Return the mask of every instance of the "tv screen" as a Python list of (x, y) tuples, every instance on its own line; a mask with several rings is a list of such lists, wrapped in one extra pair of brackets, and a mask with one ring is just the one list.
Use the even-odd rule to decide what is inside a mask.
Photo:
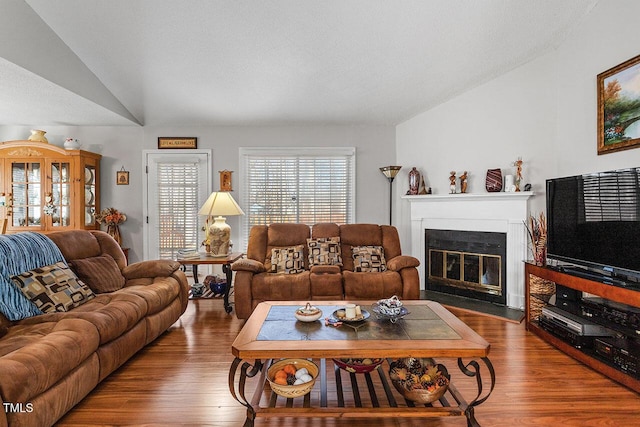
[(626, 169), (566, 177), (546, 180), (547, 217), (548, 223), (548, 258), (569, 263), (625, 280), (636, 281), (640, 278), (640, 168)]

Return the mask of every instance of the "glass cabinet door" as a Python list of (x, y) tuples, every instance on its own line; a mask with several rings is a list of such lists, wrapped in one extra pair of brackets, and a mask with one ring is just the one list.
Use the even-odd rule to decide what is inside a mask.
[(11, 190), (13, 197), (13, 207), (11, 227), (41, 227), (42, 197), (42, 185), (41, 164), (28, 162), (15, 162), (11, 164)]
[(71, 225), (71, 165), (67, 162), (62, 162), (52, 161), (50, 166), (51, 170), (51, 192), (45, 193), (43, 213), (51, 217), (51, 223), (52, 227), (67, 227)]
[(84, 226), (92, 226), (95, 224), (96, 204), (96, 167), (92, 165), (84, 164), (84, 171)]

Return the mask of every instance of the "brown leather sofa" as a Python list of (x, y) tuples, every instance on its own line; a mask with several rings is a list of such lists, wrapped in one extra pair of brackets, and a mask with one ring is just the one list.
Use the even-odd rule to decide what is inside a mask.
[[(295, 223), (277, 223), (266, 226), (253, 226), (250, 232), (246, 258), (237, 261), (231, 266), (235, 273), (234, 289), (236, 316), (241, 319), (246, 319), (260, 302), (278, 300), (298, 301), (315, 300), (375, 300), (396, 295), (402, 299), (419, 299), (418, 259), (401, 253), (399, 236), (395, 227), (375, 224), (347, 224), (321, 223), (311, 226)], [(339, 237), (343, 265), (309, 265), (307, 239), (328, 238)], [(289, 248), (304, 245), (304, 271), (292, 274), (272, 273), (272, 249)], [(386, 272), (355, 272), (352, 248), (358, 246), (382, 246), (386, 262)]]
[[(175, 261), (144, 261), (127, 266), (125, 256), (116, 242), (105, 232), (73, 230), (53, 233), (48, 235), (59, 248), (70, 267), (83, 265), (84, 273), (95, 264), (98, 270), (96, 277), (108, 277), (119, 287), (113, 290), (98, 289), (94, 298), (69, 311), (48, 313), (16, 321), (10, 321), (0, 313), (0, 395), (4, 409), (0, 414), (0, 426), (51, 426), (81, 400), (101, 381), (118, 368), (137, 352), (167, 330), (185, 311), (188, 301), (188, 286), (186, 277)], [(99, 268), (105, 256), (115, 261), (115, 271), (108, 272)], [(87, 284), (95, 291), (94, 285), (100, 288), (104, 283)]]

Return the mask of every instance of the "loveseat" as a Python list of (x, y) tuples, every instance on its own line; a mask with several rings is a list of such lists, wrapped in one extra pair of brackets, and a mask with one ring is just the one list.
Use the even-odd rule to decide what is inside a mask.
[(4, 409), (0, 414), (0, 426), (51, 426), (93, 389), (96, 385), (171, 326), (185, 310), (188, 302), (188, 284), (185, 276), (175, 261), (145, 261), (128, 265), (120, 246), (107, 234), (100, 231), (71, 230), (52, 233), (47, 236), (32, 232), (0, 236), (0, 311), (0, 395)]
[(246, 319), (260, 302), (272, 300), (302, 301), (311, 300), (375, 300), (396, 295), (402, 299), (419, 299), (418, 258), (402, 254), (397, 228), (391, 226), (372, 224), (349, 224), (319, 223), (312, 226), (298, 223), (276, 223), (269, 225), (251, 227), (246, 257), (231, 264), (235, 272), (234, 293), (236, 314), (239, 319)]

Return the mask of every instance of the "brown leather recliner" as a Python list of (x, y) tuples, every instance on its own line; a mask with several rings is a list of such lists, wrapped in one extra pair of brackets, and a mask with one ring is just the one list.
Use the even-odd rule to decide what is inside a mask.
[[(312, 226), (296, 223), (277, 223), (266, 226), (253, 226), (250, 232), (246, 258), (236, 261), (231, 268), (236, 272), (234, 284), (236, 316), (241, 319), (246, 319), (260, 302), (266, 301), (347, 300), (375, 300), (396, 295), (402, 299), (419, 299), (418, 259), (401, 253), (399, 236), (395, 227), (375, 224), (348, 224), (320, 223)], [(331, 265), (319, 265), (309, 266), (307, 238), (340, 237), (343, 266)], [(273, 249), (293, 247), (297, 245), (304, 245), (304, 271), (292, 274), (271, 273), (271, 257)], [(388, 270), (381, 272), (355, 272), (352, 251), (353, 246), (382, 246)]]

